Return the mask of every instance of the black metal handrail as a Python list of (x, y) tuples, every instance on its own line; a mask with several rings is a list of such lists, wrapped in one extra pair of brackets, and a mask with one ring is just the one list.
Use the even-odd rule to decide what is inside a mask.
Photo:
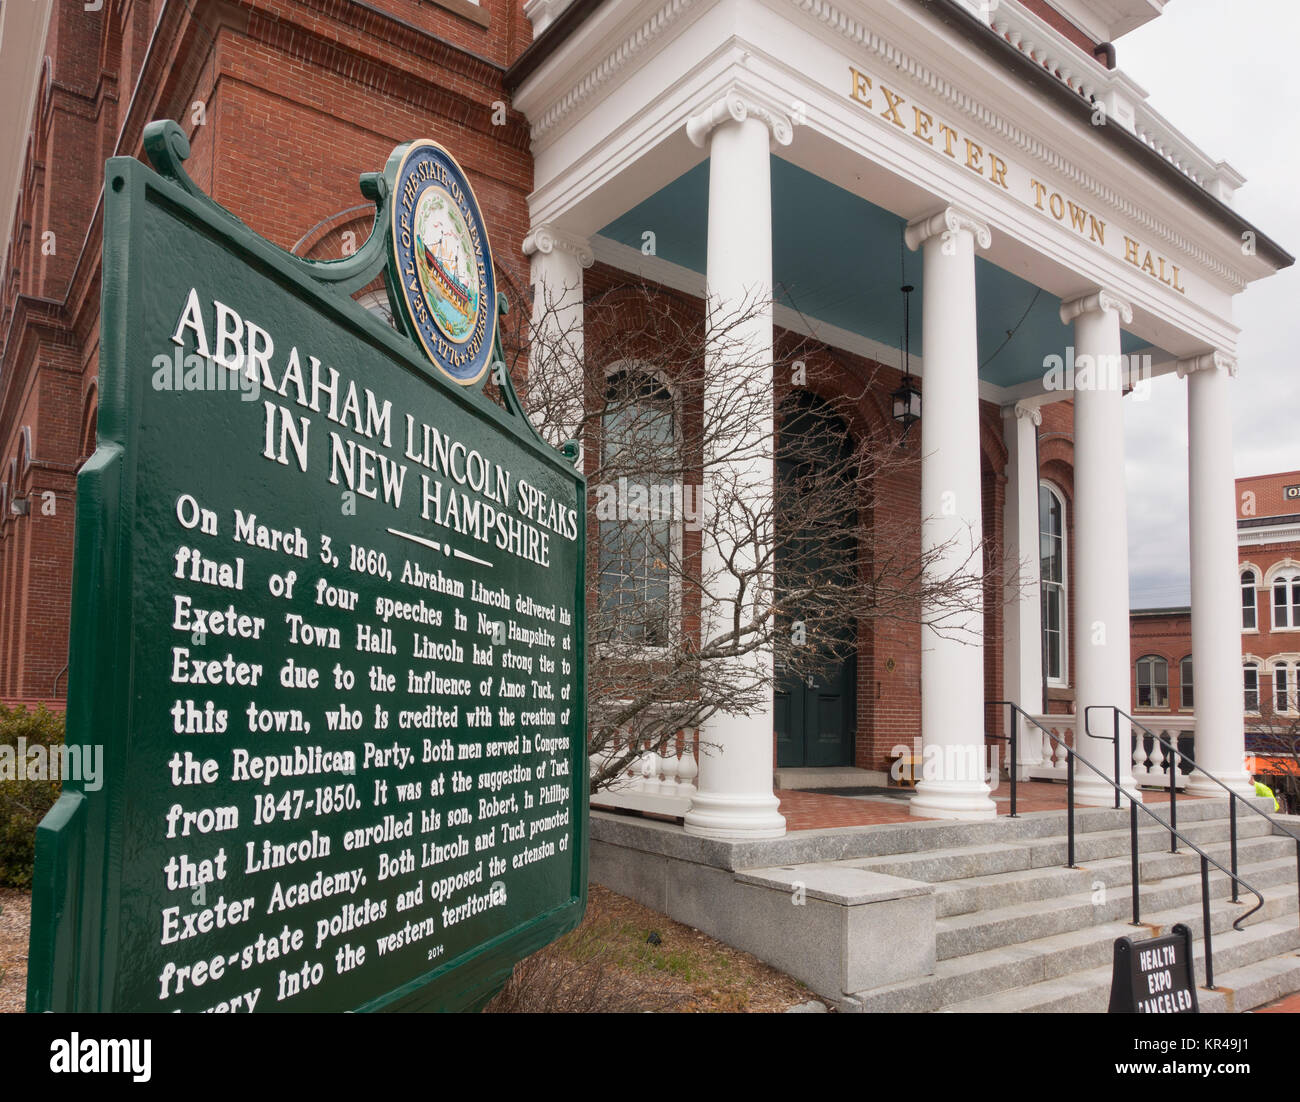
[[(1234, 875), (1238, 868), (1238, 836), (1236, 810), (1238, 801), (1268, 821), (1275, 831), (1293, 839), (1296, 847), (1297, 873), (1297, 890), (1300, 894), (1300, 838), (1272, 815), (1232, 789), (1219, 778), (1198, 764), (1191, 756), (1182, 751), (1174, 744), (1167, 742), (1155, 732), (1118, 707), (1106, 705), (1100, 707), (1112, 708), (1116, 715), (1116, 725), (1122, 715), (1131, 725), (1153, 739), (1153, 753), (1156, 745), (1162, 746), (1167, 752), (1168, 767), (1171, 793), (1176, 790), (1178, 763), (1180, 759), (1189, 763), (1193, 771), (1198, 771), (1225, 791), (1232, 798), (1230, 804), (1230, 844), (1231, 864)], [(1235, 880), (1233, 890), (1233, 902), (1240, 902)]]
[(1203, 922), (1206, 953), (1206, 988), (1214, 990), (1209, 895), (1209, 865), (1213, 865), (1232, 880), (1235, 902), (1238, 884), (1254, 894), (1259, 903), (1232, 922), (1233, 929), (1240, 931), (1242, 924), (1265, 905), (1264, 895), (1235, 873), (1228, 869), (1144, 804), (1134, 799), (1132, 793), (1126, 793), (1117, 780), (1113, 780), (1013, 701), (993, 702), (993, 705), (1008, 707), (1012, 711), (1011, 737), (1017, 737), (1020, 731), (1014, 717), (1019, 716), (1047, 735), (1050, 740), (1067, 752), (1067, 867), (1075, 870), (1075, 835), (1074, 778), (1076, 757), (1117, 792), (1117, 799), (1124, 795), (1129, 799), (1133, 924), (1140, 925), (1139, 851), (1138, 842), (1138, 808), (1199, 855), (1200, 859)]

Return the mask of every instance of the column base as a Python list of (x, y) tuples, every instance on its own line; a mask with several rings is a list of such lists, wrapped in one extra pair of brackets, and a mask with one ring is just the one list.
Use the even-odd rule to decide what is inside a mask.
[(683, 826), (686, 833), (696, 836), (732, 840), (757, 840), (781, 838), (786, 834), (786, 820), (778, 813), (779, 801), (774, 795), (698, 793), (692, 799), (691, 807), (684, 817)]
[[(1212, 781), (1194, 771), (1187, 778), (1187, 785), (1184, 791), (1189, 795), (1208, 797), (1227, 797), (1223, 789)], [(1215, 776), (1234, 792), (1242, 796), (1251, 797), (1255, 796), (1254, 784), (1249, 775), (1243, 770), (1234, 774), (1216, 773)]]
[(965, 820), (982, 820), (996, 818), (997, 808), (989, 794), (991, 790), (987, 784), (980, 782), (931, 780), (918, 782), (916, 786), (916, 793), (910, 800), (910, 813), (919, 817)]
[[(1075, 793), (1075, 805), (1095, 807), (1114, 807), (1115, 799), (1115, 791), (1111, 786), (1100, 782), (1088, 783), (1076, 774)], [(1144, 803), (1143, 793), (1136, 785), (1135, 778), (1129, 776), (1120, 778), (1120, 786), (1124, 791), (1120, 803), (1121, 809), (1125, 808), (1129, 800), (1138, 803)]]

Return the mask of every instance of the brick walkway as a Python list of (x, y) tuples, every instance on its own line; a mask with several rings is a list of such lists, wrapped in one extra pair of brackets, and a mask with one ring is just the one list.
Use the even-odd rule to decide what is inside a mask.
[[(892, 824), (923, 821), (923, 817), (910, 815), (908, 800), (882, 796), (850, 797), (791, 790), (776, 790), (781, 814), (785, 816), (789, 831), (838, 827)], [(1017, 813), (1066, 809), (1066, 784), (1047, 781), (1029, 781), (1018, 784)], [(1009, 812), (1009, 787), (1005, 780), (993, 794), (1000, 816)], [(1144, 790), (1143, 802), (1156, 804), (1168, 802), (1168, 793), (1157, 790)], [(1179, 800), (1199, 798), (1180, 794)], [(899, 790), (910, 795), (910, 789)]]

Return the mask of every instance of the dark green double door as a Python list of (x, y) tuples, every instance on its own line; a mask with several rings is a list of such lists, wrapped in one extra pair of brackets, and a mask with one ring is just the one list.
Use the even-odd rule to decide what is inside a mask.
[(777, 765), (783, 767), (847, 766), (853, 764), (853, 746), (855, 718), (856, 661), (851, 658), (845, 661), (829, 663), (821, 677), (816, 673), (802, 677), (790, 671), (779, 672), (775, 695), (775, 722), (777, 741)]
[[(802, 624), (806, 640), (798, 650), (798, 661), (778, 663), (774, 697), (777, 766), (782, 767), (820, 767), (853, 765), (856, 728), (856, 656), (842, 629), (833, 641), (820, 637), (816, 612), (806, 616), (796, 604), (784, 629)], [(776, 463), (778, 491), (793, 502), (792, 523), (808, 513), (798, 505), (800, 494), (824, 492), (828, 477), (833, 479), (849, 444), (842, 420), (805, 394), (782, 406), (781, 444)], [(791, 541), (777, 540), (776, 587), (785, 594), (822, 570), (831, 571), (856, 558), (856, 546), (821, 516), (815, 529), (802, 528)]]

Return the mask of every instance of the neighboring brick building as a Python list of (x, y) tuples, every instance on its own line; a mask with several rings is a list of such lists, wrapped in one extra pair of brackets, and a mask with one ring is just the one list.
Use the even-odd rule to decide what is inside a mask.
[[(1243, 701), (1247, 730), (1247, 750), (1252, 749), (1251, 730), (1283, 729), (1300, 724), (1297, 684), (1300, 670), (1300, 470), (1237, 479), (1237, 535), (1242, 616), (1241, 631)], [(1194, 672), (1191, 662), (1191, 609), (1186, 607), (1133, 610), (1131, 632), (1133, 713), (1140, 719), (1145, 715), (1194, 714)]]

